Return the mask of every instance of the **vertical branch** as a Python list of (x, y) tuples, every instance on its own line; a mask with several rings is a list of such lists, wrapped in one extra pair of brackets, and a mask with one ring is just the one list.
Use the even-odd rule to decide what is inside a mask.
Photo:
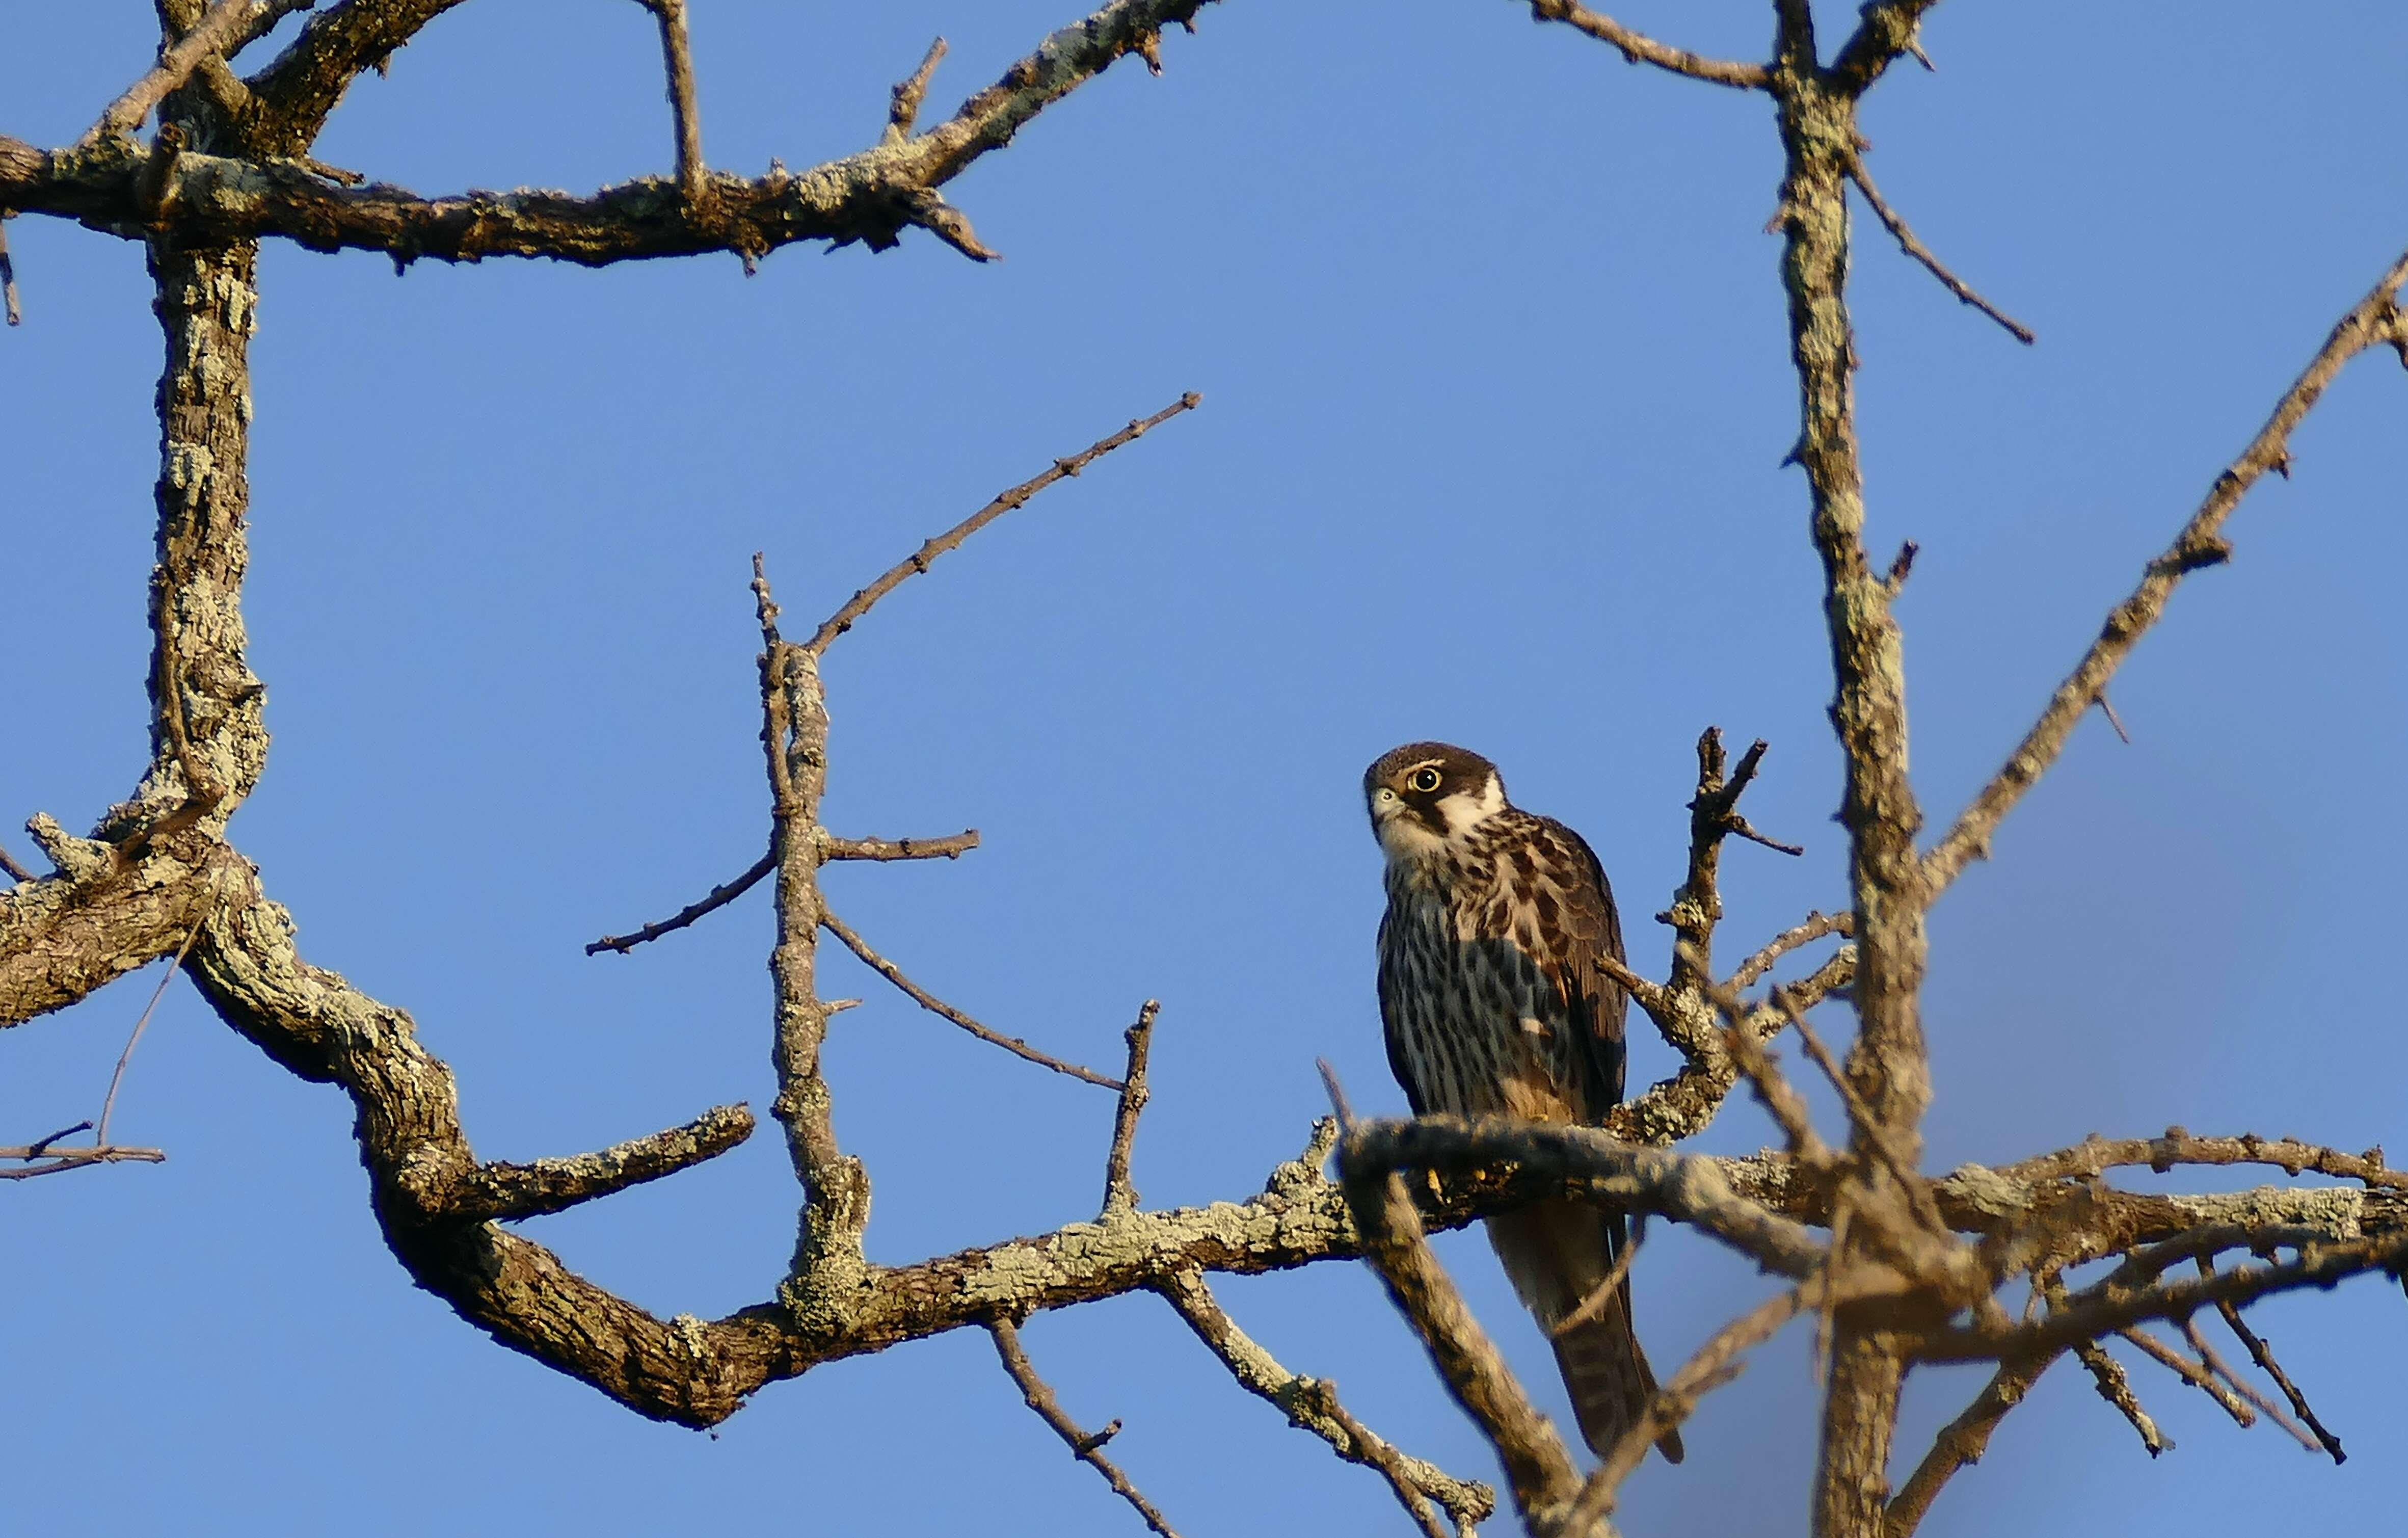
[(825, 785), (828, 720), (815, 654), (782, 640), (763, 558), (755, 553), (753, 586), (765, 648), (760, 663), (765, 721), (763, 738), (773, 800), (777, 942), (771, 957), (775, 1019), (772, 1058), (780, 1087), (772, 1113), (784, 1129), (791, 1160), (806, 1193), (795, 1257), (781, 1297), (802, 1329), (840, 1329), (847, 1297), (867, 1271), (860, 1242), (868, 1215), (869, 1183), (861, 1162), (842, 1153), (833, 1129), (831, 1100), (820, 1058), (832, 1011), (815, 990), (816, 938), (826, 915), (816, 878), (824, 849), (818, 812)]
[(187, 823), (213, 833), (259, 778), (267, 750), (260, 683), (245, 663), (247, 636), (238, 598), (247, 569), (248, 431), (251, 399), (247, 348), (254, 326), (256, 246), (244, 244), (208, 252), (186, 251), (158, 240), (150, 256), (167, 352), (160, 384), (161, 467), (155, 488), (158, 525), (150, 606), (153, 642), (150, 674), (152, 765), (130, 804), (116, 810), (98, 834), (104, 838), (154, 837)]
[(1149, 1100), (1147, 1070), (1151, 1038), (1159, 1011), (1158, 1000), (1146, 1000), (1136, 1021), (1124, 1033), (1128, 1056), (1117, 1103), (1112, 1138), (1108, 1156), (1104, 1198), (1099, 1216), (1104, 1219), (1137, 1210), (1139, 1196), (1131, 1182), (1130, 1162), (1138, 1120)]
[(686, 0), (640, 0), (656, 18), (661, 35), (667, 93), (673, 115), (676, 142), (676, 175), (681, 192), (690, 209), (698, 207), (704, 197), (706, 170), (702, 151), (697, 89), (692, 59)]
[[(1902, 647), (1888, 584), (1869, 558), (1853, 390), (1856, 352), (1845, 294), (1849, 255), (1848, 176), (1858, 148), (1855, 93), (1818, 65), (1811, 10), (1805, 0), (1774, 0), (1778, 27), (1773, 78), (1785, 165), (1780, 215), (1793, 360), (1799, 384), (1800, 431), (1792, 454), (1807, 477), (1835, 682), (1832, 718), (1846, 764), (1840, 819), (1850, 836), (1850, 877), (1858, 958), (1854, 998), (1861, 1027), (1846, 1071), (1870, 1117), (1851, 1135), (1862, 1184), (1884, 1181), (1874, 1138), (1909, 1160), (1919, 1155), (1919, 1123), (1930, 1094), (1918, 998), (1926, 963), (1925, 885), (1914, 842), (1922, 819), (1910, 783)], [(1905, 1362), (1897, 1345), (1856, 1308), (1838, 1311), (1820, 1438), (1813, 1527), (1817, 1538), (1870, 1538), (1883, 1531), (1888, 1461)]]

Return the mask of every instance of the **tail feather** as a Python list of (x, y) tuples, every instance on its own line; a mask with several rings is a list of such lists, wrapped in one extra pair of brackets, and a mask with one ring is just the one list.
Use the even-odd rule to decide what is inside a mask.
[[(1624, 1433), (1642, 1417), (1657, 1386), (1632, 1326), (1627, 1276), (1592, 1318), (1556, 1335), (1556, 1326), (1571, 1316), (1609, 1275), (1621, 1223), (1573, 1202), (1551, 1201), (1488, 1220), (1489, 1236), (1520, 1298), (1548, 1332), (1584, 1443), (1600, 1458), (1607, 1456)], [(1685, 1453), (1677, 1430), (1667, 1431), (1655, 1445), (1669, 1462), (1680, 1463)]]

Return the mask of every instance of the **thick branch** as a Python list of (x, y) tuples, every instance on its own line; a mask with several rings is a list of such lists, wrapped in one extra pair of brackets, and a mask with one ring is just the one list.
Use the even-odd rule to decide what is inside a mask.
[(1832, 81), (1849, 95), (1862, 95), (1899, 55), (1911, 53), (1922, 58), (1917, 34), (1922, 18), (1939, 0), (1877, 0), (1863, 7), (1858, 28), (1842, 49), (1829, 72)]
[(2175, 587), (2192, 571), (2229, 560), (2231, 548), (2221, 536), (2222, 525), (2250, 490), (2270, 470), (2288, 471), (2290, 436), (2347, 362), (2373, 345), (2390, 340), (2400, 324), (2399, 295), (2408, 273), (2408, 252), (2402, 252), (2365, 298), (2344, 315), (2242, 454), (2217, 476), (2201, 504), (2165, 552), (2150, 562), (2138, 587), (2108, 617), (2100, 634), (2003, 766), (1922, 862), (1923, 879), (1935, 896), (1952, 882), (1971, 860), (1986, 856), (1997, 826), (2061, 755), (2074, 728), (2149, 628), (2157, 623)]
[(1619, 1143), (1598, 1128), (1499, 1119), (1429, 1116), (1401, 1121), (1379, 1120), (1357, 1123), (1340, 1143), (1340, 1165), (1350, 1183), (1369, 1182), (1391, 1171), (1413, 1170), (1458, 1176), (1506, 1163), (1552, 1189), (1577, 1189), (1589, 1200), (1625, 1211), (1648, 1213), (1697, 1227), (1770, 1272), (1795, 1278), (1808, 1275), (1823, 1258), (1823, 1247), (1802, 1227), (1734, 1192), (1716, 1159)]
[(1344, 1151), (1356, 1146), (1357, 1132), (1341, 1143), (1340, 1165), (1354, 1222), (1363, 1238), (1366, 1258), (1424, 1344), (1448, 1389), (1499, 1454), (1518, 1511), (1531, 1527), (1565, 1508), (1580, 1490), (1578, 1473), (1559, 1434), (1533, 1404), (1432, 1253), (1402, 1178), (1372, 1158), (1358, 1161)]
[(110, 105), (77, 144), (80, 150), (132, 132), (155, 107), (187, 81), (210, 59), (222, 59), (294, 10), (308, 8), (316, 0), (216, 0), (193, 27), (165, 50), (156, 66)]
[(1119, 0), (1053, 36), (937, 128), (794, 175), (779, 171), (758, 180), (704, 173), (700, 200), (674, 179), (642, 179), (582, 197), (536, 190), (425, 199), (390, 185), (330, 187), (299, 162), (336, 99), (360, 69), (383, 57), (455, 0), (353, 0), (319, 17), (252, 83), (261, 105), (247, 127), (249, 160), (187, 151), (175, 162), (155, 211), (137, 195), (146, 157), (117, 145), (52, 153), (0, 137), (0, 206), (76, 218), (94, 229), (134, 237), (151, 224), (194, 247), (280, 236), (314, 250), (375, 249), (405, 263), (423, 257), (463, 262), (496, 255), (549, 257), (595, 266), (632, 259), (728, 251), (752, 257), (799, 240), (864, 241), (877, 251), (894, 246), (905, 225), (923, 225), (973, 256), (989, 255), (936, 192), (1050, 106), (1126, 53), (1152, 50), (1164, 26), (1191, 21), (1209, 0)]
[(750, 1137), (756, 1123), (747, 1108), (740, 1105), (716, 1107), (688, 1124), (580, 1156), (540, 1159), (529, 1164), (500, 1162), (480, 1164), (455, 1186), (446, 1203), (449, 1215), (463, 1218), (513, 1220), (553, 1213), (685, 1170), (733, 1149)]
[(842, 1152), (834, 1131), (831, 1093), (823, 1071), (822, 1052), (833, 1011), (815, 992), (817, 932), (829, 919), (816, 879), (821, 858), (819, 811), (826, 781), (828, 718), (815, 654), (783, 640), (762, 555), (755, 553), (753, 585), (764, 646), (759, 664), (764, 716), (762, 737), (772, 797), (777, 939), (771, 956), (774, 1028), (771, 1056), (780, 1089), (771, 1111), (785, 1131), (791, 1162), (805, 1192), (794, 1258), (781, 1295), (799, 1318), (821, 1330), (840, 1325), (846, 1304), (867, 1270), (860, 1240), (868, 1216), (869, 1181), (862, 1161)]

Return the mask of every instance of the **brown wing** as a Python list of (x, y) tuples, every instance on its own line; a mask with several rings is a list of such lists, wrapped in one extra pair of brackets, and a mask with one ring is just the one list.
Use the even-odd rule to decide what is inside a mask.
[(1570, 1050), (1584, 1082), (1584, 1121), (1599, 1123), (1610, 1107), (1620, 1102), (1625, 1092), (1627, 998), (1623, 989), (1598, 968), (1599, 955), (1625, 959), (1623, 938), (1610, 885), (1595, 853), (1575, 830), (1551, 819), (1534, 818), (1540, 880), (1548, 886), (1556, 910), (1555, 922), (1540, 926), (1544, 954), (1536, 959), (1562, 995), (1573, 1031)]

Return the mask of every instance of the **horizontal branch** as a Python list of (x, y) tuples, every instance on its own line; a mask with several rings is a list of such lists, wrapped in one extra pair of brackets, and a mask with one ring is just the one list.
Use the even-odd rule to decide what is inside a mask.
[(2236, 1307), (2270, 1294), (2309, 1287), (2328, 1288), (2349, 1277), (2378, 1270), (2396, 1272), (2408, 1264), (2408, 1234), (2395, 1233), (2326, 1245), (2313, 1245), (2294, 1261), (2235, 1267), (2210, 1276), (2165, 1283), (2120, 1294), (2075, 1294), (2066, 1306), (2039, 1322), (2000, 1331), (1977, 1328), (1937, 1331), (1915, 1344), (1912, 1352), (1917, 1360), (1941, 1361), (1998, 1358), (2091, 1340), (2154, 1319), (2183, 1318), (2200, 1310), (2229, 1302)]
[(446, 1216), (490, 1220), (513, 1220), (551, 1214), (691, 1168), (738, 1146), (750, 1137), (756, 1124), (747, 1106), (718, 1106), (687, 1124), (581, 1156), (540, 1159), (528, 1164), (486, 1162), (453, 1185), (443, 1201)]
[(2196, 1136), (2176, 1126), (2157, 1138), (2111, 1140), (2093, 1135), (2075, 1146), (2004, 1167), (2000, 1173), (2012, 1180), (2025, 1181), (2097, 1176), (2115, 1168), (2146, 1167), (2161, 1173), (2179, 1166), (2263, 1165), (2280, 1168), (2292, 1176), (2309, 1172), (2355, 1180), (2375, 1188), (2408, 1192), (2408, 1172), (2387, 1168), (2380, 1147), (2358, 1155), (2288, 1139), (2265, 1139), (2252, 1133), (2236, 1136)]
[[(136, 239), (154, 230), (192, 247), (279, 237), (317, 251), (382, 251), (401, 265), (422, 258), (469, 262), (491, 256), (545, 257), (586, 266), (724, 251), (752, 257), (800, 240), (861, 241), (879, 251), (894, 246), (906, 225), (924, 226), (974, 255), (983, 251), (935, 192), (1072, 90), (1127, 53), (1151, 50), (1165, 25), (1189, 22), (1209, 0), (1120, 0), (1055, 33), (939, 126), (793, 175), (779, 170), (760, 179), (703, 173), (697, 196), (672, 178), (644, 178), (585, 195), (526, 189), (426, 198), (390, 184), (332, 187), (298, 161), (313, 132), (258, 131), (282, 156), (246, 160), (186, 151), (165, 167), (153, 198), (143, 195), (151, 155), (118, 141), (51, 153), (0, 137), (0, 206), (77, 219), (89, 227)], [(384, 36), (356, 4), (321, 17), (257, 81), (262, 91), (284, 93), (295, 124), (330, 106), (360, 59), (378, 56)], [(402, 41), (439, 5), (391, 6)]]
[(825, 860), (903, 861), (943, 857), (951, 860), (979, 846), (981, 840), (976, 828), (942, 838), (896, 840), (822, 838), (822, 854)]
[(52, 1148), (46, 1140), (35, 1144), (0, 1148), (0, 1160), (25, 1161), (21, 1167), (0, 1169), (0, 1180), (26, 1180), (70, 1170), (119, 1162), (165, 1162), (166, 1154), (157, 1148), (108, 1145)]
[(1583, 1195), (1628, 1212), (1644, 1212), (1695, 1227), (1747, 1256), (1769, 1272), (1798, 1278), (1808, 1274), (1823, 1260), (1823, 1247), (1804, 1228), (1734, 1192), (1717, 1159), (1620, 1143), (1597, 1128), (1428, 1115), (1412, 1119), (1358, 1122), (1341, 1142), (1341, 1164), (1353, 1181), (1407, 1169), (1457, 1175), (1509, 1162), (1549, 1186), (1578, 1188)]

